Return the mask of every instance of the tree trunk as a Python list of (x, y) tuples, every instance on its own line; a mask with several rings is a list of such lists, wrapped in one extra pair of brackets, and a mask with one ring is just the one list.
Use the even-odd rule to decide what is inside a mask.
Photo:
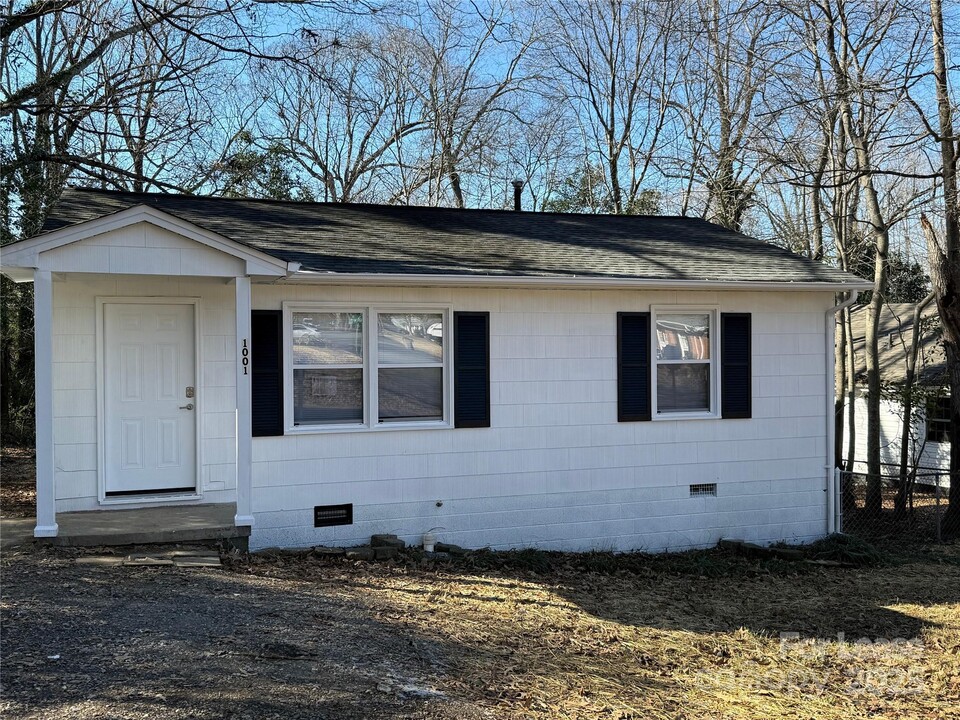
[[(875, 218), (875, 237), (874, 286), (868, 310), (865, 332), (865, 351), (867, 383), (867, 467), (868, 476), (865, 509), (868, 515), (877, 516), (882, 512), (881, 420), (880, 416), (881, 390), (879, 351), (879, 323), (887, 277), (887, 256), (889, 241), (888, 234), (880, 219)], [(879, 202), (875, 206), (879, 210)]]
[(926, 239), (930, 261), (932, 286), (936, 295), (943, 332), (941, 340), (945, 351), (948, 380), (951, 395), (950, 408), (949, 439), (951, 444), (949, 506), (942, 525), (943, 532), (951, 535), (960, 533), (960, 406), (960, 336), (960, 261), (950, 260), (938, 240), (933, 227), (925, 215), (921, 215), (921, 223)]
[(927, 242), (932, 278), (943, 329), (943, 343), (946, 357), (951, 395), (949, 432), (951, 445), (949, 506), (943, 524), (943, 531), (949, 534), (960, 533), (960, 208), (957, 185), (957, 142), (952, 123), (952, 106), (948, 88), (941, 0), (930, 0), (935, 85), (938, 106), (939, 142), (941, 151), (944, 210), (945, 244), (942, 250), (936, 240), (933, 228), (924, 216), (921, 220)]
[(879, 322), (887, 281), (889, 242), (889, 231), (875, 185), (869, 147), (864, 136), (855, 130), (850, 103), (844, 100), (841, 104), (841, 118), (844, 131), (853, 149), (860, 178), (860, 186), (866, 202), (867, 214), (874, 241), (874, 285), (868, 309), (865, 333), (865, 351), (867, 386), (867, 487), (864, 510), (868, 515), (877, 516), (882, 512), (882, 485), (880, 407), (880, 397)]
[(932, 292), (914, 307), (911, 342), (905, 356), (905, 378), (902, 392), (904, 412), (903, 413), (900, 443), (899, 474), (899, 485), (895, 501), (895, 515), (899, 518), (906, 516), (907, 502), (916, 472), (911, 459), (909, 444), (915, 399), (913, 398), (917, 359), (921, 342), (921, 318), (923, 310), (935, 298)]
[(450, 186), (454, 195), (455, 205), (457, 209), (465, 209), (465, 202), (460, 179), (459, 172), (453, 171), (449, 173)]

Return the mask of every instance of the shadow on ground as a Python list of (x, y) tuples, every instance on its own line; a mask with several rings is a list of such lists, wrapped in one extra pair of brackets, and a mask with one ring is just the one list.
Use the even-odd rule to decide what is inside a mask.
[[(407, 718), (541, 716), (615, 717), (663, 717), (693, 717), (712, 708), (713, 697), (701, 688), (704, 668), (721, 670), (734, 661), (764, 663), (781, 631), (811, 638), (920, 638), (958, 620), (940, 609), (960, 602), (960, 556), (949, 547), (926, 558), (863, 569), (755, 562), (715, 551), (674, 556), (619, 558), (541, 554), (476, 554), (451, 563), (428, 561), (415, 552), (383, 564), (352, 563), (301, 552), (229, 560), (224, 570), (79, 565), (74, 558), (89, 552), (30, 545), (3, 554), (3, 717), (92, 718), (122, 716), (265, 718)], [(801, 692), (791, 699), (810, 716), (820, 716)], [(960, 638), (960, 626), (944, 637)]]

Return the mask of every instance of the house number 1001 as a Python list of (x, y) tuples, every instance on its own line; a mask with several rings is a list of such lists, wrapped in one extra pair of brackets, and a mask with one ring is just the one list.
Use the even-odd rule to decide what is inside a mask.
[(248, 376), (249, 356), (249, 350), (247, 344), (247, 339), (243, 339), (242, 343), (241, 358), (241, 362), (243, 369), (243, 374)]

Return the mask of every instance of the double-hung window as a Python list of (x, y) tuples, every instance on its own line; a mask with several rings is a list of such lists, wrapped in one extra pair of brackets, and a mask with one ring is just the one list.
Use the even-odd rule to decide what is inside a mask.
[(928, 401), (926, 411), (926, 441), (934, 443), (949, 442), (951, 425), (950, 414), (950, 396), (942, 395)]
[(752, 417), (752, 329), (751, 314), (742, 312), (719, 312), (716, 308), (696, 309), (679, 306), (654, 308), (649, 311), (625, 311), (617, 314), (617, 344), (618, 418), (620, 422), (649, 421), (655, 419), (707, 418), (748, 419)]
[(716, 310), (693, 310), (674, 308), (653, 308), (653, 359), (654, 363), (653, 402), (655, 416), (714, 415), (717, 411), (717, 354), (714, 347)]
[(286, 403), (287, 427), (291, 429), (354, 429), (395, 426), (404, 424), (445, 425), (449, 422), (449, 361), (444, 339), (449, 314), (446, 308), (339, 307), (287, 304), (284, 309), (285, 335), (290, 346)]

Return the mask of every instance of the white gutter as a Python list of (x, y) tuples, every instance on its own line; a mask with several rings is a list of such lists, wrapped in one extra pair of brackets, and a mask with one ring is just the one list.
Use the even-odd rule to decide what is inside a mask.
[(286, 283), (365, 286), (401, 286), (468, 287), (472, 286), (503, 287), (609, 289), (687, 289), (691, 288), (756, 291), (762, 290), (781, 291), (831, 291), (835, 292), (867, 290), (873, 287), (872, 283), (861, 281), (841, 282), (820, 282), (746, 281), (657, 279), (584, 276), (559, 277), (525, 276), (425, 274), (385, 273), (331, 273), (301, 270), (281, 281)]
[(839, 490), (835, 465), (834, 448), (836, 434), (835, 419), (835, 354), (836, 332), (836, 314), (841, 310), (853, 304), (857, 297), (856, 293), (851, 291), (847, 300), (828, 309), (825, 314), (825, 346), (827, 370), (826, 377), (826, 436), (827, 442), (824, 465), (827, 499), (827, 513), (826, 524), (827, 534), (834, 534), (837, 529), (840, 509), (839, 498)]

